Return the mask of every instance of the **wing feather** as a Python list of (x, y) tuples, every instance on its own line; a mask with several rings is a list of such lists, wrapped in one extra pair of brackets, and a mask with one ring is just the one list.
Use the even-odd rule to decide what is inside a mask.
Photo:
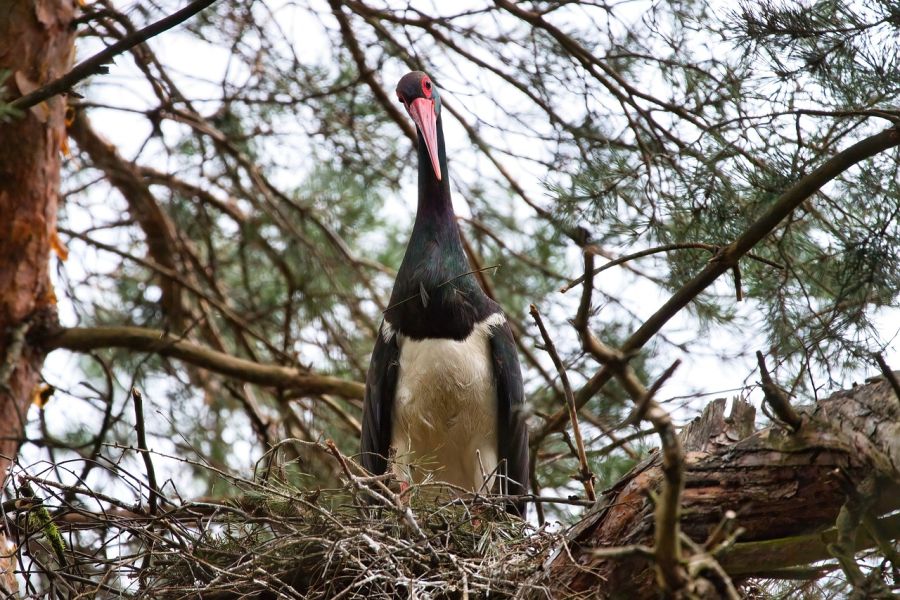
[(366, 380), (366, 390), (363, 408), (361, 447), (361, 461), (363, 466), (373, 474), (381, 474), (386, 471), (391, 438), (392, 416), (397, 379), (399, 351), (396, 334), (389, 325), (383, 323), (374, 347)]
[[(498, 454), (501, 464), (501, 472), (505, 473), (505, 481), (501, 481), (501, 491), (511, 495), (519, 495), (527, 493), (529, 486), (529, 452), (528, 431), (525, 412), (523, 382), (515, 342), (509, 324), (504, 319), (503, 323), (494, 327), (490, 343), (498, 402)], [(510, 503), (507, 511), (525, 516), (526, 506), (524, 502)]]

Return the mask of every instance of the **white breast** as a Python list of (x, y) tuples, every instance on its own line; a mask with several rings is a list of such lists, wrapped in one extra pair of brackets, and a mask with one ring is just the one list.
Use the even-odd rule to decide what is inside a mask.
[(430, 478), (474, 491), (488, 491), (490, 480), (484, 481), (497, 468), (497, 403), (489, 341), (492, 328), (503, 323), (506, 318), (500, 313), (496, 313), (476, 324), (467, 339), (459, 341), (444, 339), (411, 340), (398, 334), (399, 368), (392, 423), (392, 447), (396, 453), (394, 469), (401, 478), (417, 482)]

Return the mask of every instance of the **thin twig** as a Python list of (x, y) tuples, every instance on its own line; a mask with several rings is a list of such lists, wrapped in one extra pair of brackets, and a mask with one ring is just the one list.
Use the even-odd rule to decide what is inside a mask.
[(716, 550), (722, 543), (731, 538), (734, 531), (737, 520), (737, 513), (733, 510), (728, 509), (724, 513), (720, 521), (708, 536), (704, 544), (704, 549), (711, 554), (715, 554)]
[[(380, 496), (382, 502), (387, 501), (387, 505), (391, 506), (397, 511), (433, 557), (437, 559), (437, 553), (424, 532), (416, 520), (410, 507), (404, 503), (400, 496), (391, 491), (385, 483), (379, 480), (373, 481), (380, 489), (380, 494), (370, 487), (366, 487), (367, 492), (376, 498)], [(349, 461), (343, 455), (332, 440), (327, 440), (325, 444), (328, 450), (338, 461), (347, 477), (354, 485), (358, 485), (358, 477), (352, 472)]]
[(133, 387), (131, 393), (133, 401), (135, 416), (135, 427), (137, 438), (138, 447), (144, 463), (147, 475), (150, 490), (149, 499), (149, 513), (152, 517), (156, 515), (158, 502), (161, 497), (157, 483), (156, 476), (151, 454), (147, 444), (144, 415), (143, 410), (142, 394), (138, 389)]
[[(660, 253), (665, 253), (677, 250), (698, 249), (705, 250), (715, 255), (723, 248), (717, 245), (697, 242), (699, 243), (677, 243), (654, 247), (629, 254), (610, 261), (590, 272), (592, 276), (613, 267), (647, 256)], [(784, 270), (785, 266), (753, 253), (747, 253), (747, 257), (753, 259), (780, 270)], [(586, 274), (571, 281), (561, 288), (560, 292), (564, 293), (586, 280)], [(585, 249), (585, 254), (595, 255), (599, 253), (599, 249), (588, 245)]]
[(580, 478), (584, 486), (588, 499), (592, 501), (596, 499), (593, 483), (594, 476), (589, 467), (578, 420), (574, 397), (568, 378), (566, 370), (556, 350), (552, 340), (535, 305), (530, 304), (530, 313), (538, 327), (542, 336), (546, 350), (558, 371), (563, 388), (575, 439), (577, 455), (580, 465)]
[[(594, 273), (594, 253), (587, 249), (583, 252), (584, 270), (582, 293), (573, 325), (582, 337), (583, 346), (587, 340), (584, 336), (588, 331), (589, 319), (594, 287), (593, 281)], [(619, 439), (614, 430), (599, 423), (597, 425), (613, 443), (618, 443)], [(621, 445), (624, 451), (633, 459), (637, 459), (639, 455), (624, 441)]]
[(655, 395), (662, 386), (674, 373), (681, 363), (681, 359), (676, 359), (663, 373), (646, 392), (642, 398), (637, 402), (635, 408), (629, 417), (623, 422), (622, 426), (638, 426), (642, 420), (646, 418), (647, 411)]
[(733, 278), (734, 282), (735, 290), (736, 301), (740, 303), (743, 299), (742, 284), (742, 278), (739, 264), (736, 264), (732, 269)]
[(215, 2), (217, 0), (195, 0), (182, 9), (127, 36), (77, 65), (69, 72), (36, 90), (11, 102), (10, 106), (17, 109), (26, 109), (52, 97), (68, 90), (77, 83), (91, 75), (102, 72), (103, 65), (109, 63), (112, 58), (183, 22)]
[(774, 383), (766, 366), (763, 354), (757, 350), (756, 355), (759, 367), (763, 392), (765, 397), (765, 401), (772, 407), (778, 418), (789, 426), (793, 431), (797, 431), (802, 425), (802, 419), (798, 413), (794, 410), (786, 393)]
[(662, 469), (664, 476), (664, 483), (661, 493), (657, 499), (655, 512), (654, 545), (657, 572), (666, 589), (673, 592), (681, 589), (685, 582), (685, 574), (681, 564), (680, 521), (681, 495), (684, 485), (684, 468), (682, 447), (669, 414), (652, 400), (648, 409), (647, 417), (655, 426), (661, 441)]

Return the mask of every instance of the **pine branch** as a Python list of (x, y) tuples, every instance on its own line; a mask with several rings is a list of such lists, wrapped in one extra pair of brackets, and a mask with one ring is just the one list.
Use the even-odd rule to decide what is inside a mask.
[(299, 391), (309, 395), (328, 394), (348, 398), (362, 398), (365, 390), (364, 384), (335, 377), (310, 373), (293, 367), (260, 363), (229, 355), (170, 335), (163, 331), (146, 328), (122, 326), (115, 327), (75, 328), (63, 329), (42, 340), (44, 346), (47, 350), (62, 349), (83, 352), (106, 348), (120, 348), (152, 353), (186, 362), (226, 376), (250, 383)]

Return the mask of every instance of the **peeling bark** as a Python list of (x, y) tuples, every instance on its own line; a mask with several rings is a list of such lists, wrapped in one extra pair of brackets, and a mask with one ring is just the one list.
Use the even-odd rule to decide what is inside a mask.
[[(64, 97), (55, 97), (38, 104), (0, 125), (0, 474), (1, 483), (20, 442), (30, 401), (38, 383), (44, 355), (42, 350), (29, 344), (25, 334), (35, 321), (55, 316), (55, 298), (48, 274), (49, 252), (55, 241), (61, 154), (66, 135)], [(0, 11), (0, 71), (10, 71), (2, 94), (7, 101), (64, 74), (72, 63), (74, 33), (70, 27), (75, 11), (75, 0), (9, 0)]]
[[(746, 576), (773, 568), (768, 551), (777, 546), (782, 568), (823, 558), (824, 544), (805, 535), (832, 527), (848, 493), (872, 474), (879, 480), (872, 511), (878, 516), (900, 507), (900, 402), (887, 381), (879, 381), (835, 394), (811, 407), (801, 408), (802, 424), (796, 434), (777, 424), (751, 434), (754, 412), (748, 404), (736, 400), (732, 417), (724, 418), (725, 400), (718, 400), (708, 406), (702, 417), (685, 429), (685, 489), (682, 496), (682, 531), (701, 546), (729, 509), (737, 514), (737, 525), (745, 530), (738, 542), (772, 542), (768, 544), (738, 544), (734, 551), (741, 563), (730, 562), (728, 553), (719, 559), (732, 573)], [(654, 522), (651, 495), (659, 491), (663, 477), (659, 457), (654, 455), (619, 481), (569, 534), (567, 551), (558, 552), (545, 566), (542, 578), (557, 590), (559, 597), (579, 593), (592, 597), (653, 597), (656, 589), (650, 560), (631, 554), (615, 558), (596, 556), (592, 550), (637, 544), (652, 545)], [(865, 546), (867, 537), (861, 536), (856, 544)]]

